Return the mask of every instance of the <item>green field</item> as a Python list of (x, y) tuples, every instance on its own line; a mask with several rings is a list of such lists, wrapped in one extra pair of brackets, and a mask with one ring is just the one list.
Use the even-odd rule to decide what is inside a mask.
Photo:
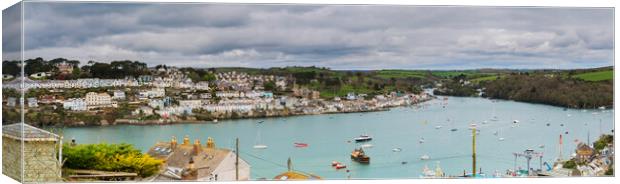
[(476, 82), (477, 84), (477, 82), (488, 81), (492, 81), (497, 79), (497, 76), (493, 75), (492, 76), (488, 76), (476, 78), (471, 80), (472, 82)]
[(613, 70), (604, 70), (606, 71), (601, 71), (591, 72), (574, 75), (573, 77), (587, 81), (597, 81), (612, 80), (613, 78)]
[(395, 78), (410, 78), (408, 77), (417, 78), (425, 78), (426, 74), (426, 72), (421, 71), (401, 70), (379, 70), (381, 71), (377, 71), (376, 76), (379, 77), (386, 79)]

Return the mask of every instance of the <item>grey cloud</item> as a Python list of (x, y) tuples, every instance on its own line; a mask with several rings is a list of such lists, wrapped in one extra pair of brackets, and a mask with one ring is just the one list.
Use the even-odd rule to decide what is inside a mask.
[(453, 68), (490, 66), (508, 68), (513, 67), (536, 68), (542, 63), (551, 65), (555, 63), (569, 68), (611, 65), (613, 52), (613, 9), (571, 8), (452, 7), (308, 5), (161, 4), (84, 3), (28, 3), (26, 19), (26, 48), (32, 56), (79, 58), (85, 60), (105, 60), (122, 57), (154, 63), (161, 63), (173, 60), (180, 65), (205, 67), (233, 65), (260, 67), (291, 65), (316, 65), (342, 69), (351, 68), (365, 69), (388, 68)]

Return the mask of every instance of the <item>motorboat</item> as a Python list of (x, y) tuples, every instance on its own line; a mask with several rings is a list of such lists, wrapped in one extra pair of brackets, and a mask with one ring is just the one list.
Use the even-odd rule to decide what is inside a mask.
[(360, 136), (353, 139), (357, 142), (362, 142), (371, 141), (372, 139), (372, 137), (366, 134), (362, 134), (364, 135), (360, 135)]
[(420, 158), (420, 160), (429, 160), (430, 158), (430, 156), (426, 155), (422, 155)]
[(400, 152), (403, 150), (400, 148), (395, 148), (391, 150), (394, 152)]

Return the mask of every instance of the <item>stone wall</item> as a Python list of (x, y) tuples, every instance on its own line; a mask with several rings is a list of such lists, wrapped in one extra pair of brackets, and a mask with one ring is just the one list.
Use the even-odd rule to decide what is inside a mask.
[[(58, 161), (58, 145), (53, 141), (28, 141), (24, 142), (24, 150), (23, 155), (21, 152), (21, 145), (19, 140), (3, 137), (3, 174), (19, 181), (22, 170), (24, 173), (24, 182), (56, 182), (61, 181), (61, 172), (60, 174), (61, 167)], [(21, 170), (22, 163), (21, 165), (22, 155), (24, 161), (24, 169)]]
[(2, 167), (2, 173), (5, 175), (18, 181), (21, 181), (22, 167), (21, 161), (22, 161), (21, 145), (21, 141), (5, 137), (2, 137)]

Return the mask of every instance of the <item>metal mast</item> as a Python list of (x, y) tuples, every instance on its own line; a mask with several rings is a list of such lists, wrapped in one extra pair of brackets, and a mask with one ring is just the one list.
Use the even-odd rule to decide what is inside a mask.
[(474, 128), (476, 127), (472, 128), (472, 163), (473, 161), (472, 168), (472, 177), (475, 177), (476, 175), (476, 128)]

